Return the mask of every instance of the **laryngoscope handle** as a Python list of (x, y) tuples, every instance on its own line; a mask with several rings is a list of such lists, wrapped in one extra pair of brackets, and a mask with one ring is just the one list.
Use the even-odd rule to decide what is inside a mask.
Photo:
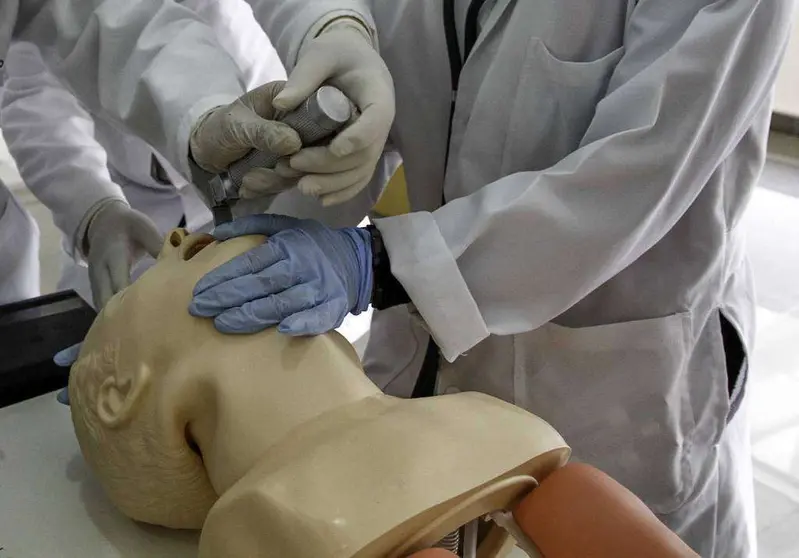
[[(320, 88), (298, 108), (278, 119), (293, 128), (300, 136), (303, 146), (311, 146), (322, 142), (343, 128), (351, 119), (355, 110), (353, 105), (343, 92), (333, 86), (325, 85)], [(236, 198), (244, 176), (254, 167), (274, 168), (280, 158), (272, 153), (256, 150), (252, 150), (244, 157), (229, 167), (223, 181), (226, 185), (228, 198)]]

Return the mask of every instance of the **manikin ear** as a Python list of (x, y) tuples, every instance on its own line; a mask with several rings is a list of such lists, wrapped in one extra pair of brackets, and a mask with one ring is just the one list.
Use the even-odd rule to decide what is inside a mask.
[(151, 372), (148, 366), (140, 364), (134, 373), (122, 379), (114, 375), (107, 377), (100, 386), (97, 401), (97, 414), (103, 424), (110, 428), (119, 427), (129, 420), (151, 381)]

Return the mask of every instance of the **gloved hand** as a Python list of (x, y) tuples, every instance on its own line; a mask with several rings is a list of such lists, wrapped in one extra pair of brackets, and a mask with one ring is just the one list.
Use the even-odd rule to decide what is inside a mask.
[(218, 227), (213, 234), (219, 240), (245, 235), (260, 234), (269, 236), (264, 244), (233, 259), (207, 274), (197, 283), (189, 310), (192, 315), (200, 317), (214, 317), (215, 328), (224, 333), (253, 333), (277, 324), (280, 332), (294, 336), (322, 334), (338, 327), (350, 312), (357, 314), (367, 309), (370, 302), (373, 283), (371, 241), (368, 231), (356, 228), (331, 229), (316, 221), (266, 214), (245, 217)]
[[(274, 81), (261, 86), (249, 92), (230, 105), (213, 108), (199, 118), (190, 135), (190, 151), (195, 163), (208, 172), (219, 173), (254, 149), (283, 156), (291, 155), (298, 152), (303, 145), (297, 132), (288, 125), (275, 121), (279, 112), (273, 105), (274, 98), (283, 89), (285, 81)], [(282, 191), (297, 181), (297, 175), (285, 179), (269, 169), (253, 169), (242, 178), (242, 189), (272, 194), (276, 191)], [(276, 189), (269, 191), (264, 186), (264, 181)]]
[[(53, 360), (56, 365), (60, 367), (71, 367), (77, 359), (81, 348), (82, 343), (78, 343), (67, 348), (59, 352), (54, 356)], [(65, 405), (69, 405), (70, 404), (69, 400), (68, 389), (64, 387), (57, 395), (57, 401)]]
[(131, 208), (122, 200), (114, 200), (102, 206), (91, 219), (86, 235), (86, 247), (89, 275), (95, 308), (99, 311), (112, 296), (130, 284), (130, 276), (132, 265), (146, 253), (154, 257), (158, 256), (163, 242), (163, 238), (152, 221), (144, 214)]
[[(360, 111), (360, 116), (326, 146), (305, 148), (285, 162), (279, 163), (274, 173), (285, 179), (295, 179), (301, 174), (306, 174), (298, 181), (298, 187), (304, 194), (319, 197), (324, 205), (329, 206), (349, 200), (361, 191), (370, 181), (383, 151), (395, 114), (394, 86), (389, 70), (371, 43), (366, 28), (356, 21), (346, 18), (331, 25), (301, 51), (298, 62), (281, 93), (274, 99), (274, 105), (281, 110), (288, 111), (297, 107), (325, 82), (336, 86), (354, 102)], [(241, 196), (248, 197), (277, 190), (265, 173), (262, 180), (242, 187)]]

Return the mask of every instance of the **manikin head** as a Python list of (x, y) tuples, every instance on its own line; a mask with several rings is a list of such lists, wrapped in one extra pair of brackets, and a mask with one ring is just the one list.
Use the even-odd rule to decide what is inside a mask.
[[(162, 406), (165, 397), (187, 402), (188, 396), (165, 392), (164, 378), (172, 372), (187, 374), (189, 370), (174, 370), (186, 356), (174, 348), (202, 350), (202, 344), (210, 333), (205, 322), (189, 319), (186, 309), (190, 300), (192, 284), (214, 266), (257, 244), (261, 238), (241, 238), (230, 241), (224, 250), (204, 250), (215, 244), (210, 237), (190, 236), (177, 229), (167, 238), (156, 265), (129, 287), (112, 298), (97, 317), (84, 342), (80, 355), (71, 370), (69, 389), (73, 422), (82, 451), (109, 496), (122, 511), (134, 519), (181, 528), (198, 528), (217, 498), (191, 434), (184, 423), (174, 422), (173, 410)], [(155, 460), (161, 470), (147, 472)]]
[(316, 338), (287, 338), (273, 329), (247, 336), (226, 336), (216, 331), (211, 320), (192, 317), (187, 310), (195, 283), (212, 269), (263, 242), (263, 236), (245, 236), (219, 243), (207, 235), (190, 235), (179, 229), (168, 235), (156, 264), (129, 287), (112, 298), (97, 317), (84, 342), (78, 359), (71, 369), (69, 391), (73, 421), (81, 449), (112, 501), (128, 516), (141, 521), (178, 528), (200, 528), (215, 499), (240, 478), (266, 448), (297, 423), (324, 411), (328, 406), (373, 395), (379, 391), (361, 373), (356, 353), (344, 339), (334, 333)]
[(411, 551), (430, 546), (459, 525), (509, 505), (568, 459), (569, 448), (549, 425), (519, 408), (486, 395), (467, 393), (415, 400), (388, 398), (365, 376), (353, 347), (336, 332), (306, 339), (284, 336), (275, 327), (252, 335), (225, 335), (216, 331), (211, 320), (193, 317), (187, 311), (195, 283), (210, 270), (265, 241), (261, 236), (241, 237), (218, 243), (209, 236), (175, 230), (168, 236), (156, 265), (108, 302), (91, 328), (71, 372), (69, 390), (73, 423), (83, 454), (113, 503), (127, 516), (140, 521), (176, 528), (201, 528), (200, 557), (311, 556), (318, 558), (375, 558), (407, 556)]

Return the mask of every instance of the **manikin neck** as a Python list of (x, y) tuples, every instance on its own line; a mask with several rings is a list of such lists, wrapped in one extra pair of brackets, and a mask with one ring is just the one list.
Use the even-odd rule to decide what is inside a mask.
[(222, 371), (215, 369), (198, 374), (196, 367), (191, 380), (195, 387), (188, 408), (188, 430), (202, 453), (205, 468), (216, 493), (220, 496), (250, 471), (266, 452), (289, 435), (323, 415), (328, 416), (346, 408), (360, 407), (365, 400), (383, 396), (381, 391), (366, 377), (351, 346), (342, 338), (336, 334), (321, 337), (310, 343), (287, 342), (277, 353), (259, 355), (256, 347), (247, 352), (248, 358), (245, 363), (231, 361), (231, 366)]

